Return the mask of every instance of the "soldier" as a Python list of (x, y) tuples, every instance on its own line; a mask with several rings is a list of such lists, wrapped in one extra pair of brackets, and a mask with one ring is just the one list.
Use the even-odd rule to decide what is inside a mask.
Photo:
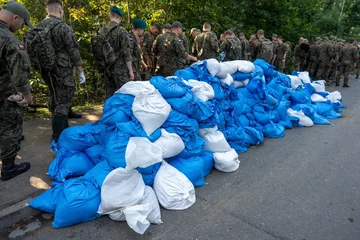
[(253, 49), (251, 54), (251, 58), (254, 60), (259, 59), (257, 58), (262, 59), (269, 63), (271, 63), (271, 62), (273, 55), (273, 43), (268, 39), (264, 37), (264, 31), (260, 29), (260, 30), (257, 31), (257, 35), (256, 35), (258, 40), (255, 45)]
[(168, 23), (164, 25), (162, 29), (162, 34), (157, 37), (153, 44), (152, 51), (157, 60), (156, 62), (157, 64), (155, 72), (156, 75), (164, 76), (165, 58), (165, 51), (164, 44), (163, 44), (166, 38), (170, 35), (171, 35), (171, 24)]
[(134, 76), (134, 80), (141, 80), (140, 71), (140, 65), (144, 66), (146, 70), (146, 65), (145, 65), (142, 60), (141, 55), (140, 38), (143, 36), (146, 25), (145, 21), (141, 20), (142, 19), (135, 18), (134, 20), (133, 18), (132, 30), (129, 34), (130, 50), (132, 58), (132, 65)]
[(203, 32), (196, 37), (195, 40), (195, 52), (197, 53), (196, 57), (200, 60), (203, 60), (213, 58), (217, 58), (218, 56), (219, 45), (218, 42), (217, 37), (215, 33), (211, 32), (211, 25), (207, 22), (203, 24)]
[[(182, 41), (186, 52), (189, 53), (190, 53), (190, 43), (189, 39), (183, 31), (179, 37)], [(186, 60), (185, 62), (185, 66), (183, 67), (188, 67), (190, 64), (190, 60)]]
[(250, 51), (249, 41), (246, 39), (244, 33), (240, 33), (239, 36), (240, 42), (241, 40), (242, 51), (242, 55), (241, 59), (243, 60), (247, 60), (249, 59)]
[(359, 79), (360, 67), (360, 44), (357, 43), (358, 54), (358, 58), (356, 64), (356, 79)]
[(278, 46), (280, 45), (278, 42), (278, 35), (277, 34), (273, 34), (272, 37), (272, 42), (274, 47), (273, 50), (274, 55), (276, 51)]
[(335, 36), (331, 36), (330, 39), (332, 41), (330, 41), (333, 47), (334, 51), (335, 54), (333, 59), (332, 60), (332, 66), (329, 74), (329, 78), (330, 80), (334, 80), (336, 76), (336, 73), (338, 69), (339, 65), (339, 57), (341, 48), (340, 47), (337, 43), (337, 37)]
[[(2, 166), (1, 173), (1, 180), (6, 181), (29, 170), (31, 166), (29, 162), (24, 162), (19, 164), (15, 164), (15, 160), (20, 147), (20, 142), (22, 135), (23, 113), (20, 104), (29, 104), (33, 101), (30, 91), (30, 85), (28, 80), (30, 72), (30, 60), (21, 42), (12, 34), (21, 29), (26, 25), (33, 28), (30, 22), (30, 16), (28, 11), (24, 6), (17, 2), (7, 2), (0, 11), (0, 63), (1, 67), (0, 72), (0, 91), (1, 95), (0, 104), (0, 146)], [(16, 103), (16, 99), (10, 100), (15, 95), (20, 92), (23, 96), (17, 95), (20, 97)]]
[(349, 46), (342, 48), (340, 53), (339, 56), (340, 63), (340, 68), (336, 78), (336, 86), (339, 86), (341, 76), (344, 75), (344, 80), (343, 87), (349, 87), (348, 82), (349, 78), (349, 74), (353, 67), (355, 67), (357, 59), (358, 59), (358, 51), (355, 45), (355, 39), (351, 40)]
[(316, 79), (326, 80), (328, 86), (329, 82), (328, 84), (328, 78), (331, 66), (331, 61), (333, 58), (335, 54), (332, 46), (330, 42), (328, 37), (323, 37), (324, 40), (320, 47), (319, 58), (319, 65), (318, 70), (316, 74)]
[(309, 62), (308, 69), (309, 75), (313, 78), (315, 78), (319, 63), (319, 58), (318, 60), (320, 49), (320, 45), (322, 40), (320, 37), (316, 37), (316, 41), (315, 43), (311, 45), (309, 53)]
[(287, 44), (283, 43), (283, 39), (280, 35), (277, 39), (277, 43), (279, 44), (274, 55), (274, 59), (273, 63), (278, 71), (284, 73), (287, 56), (288, 50)]
[(198, 36), (201, 32), (200, 30), (196, 28), (192, 28), (190, 32), (190, 34), (192, 41), (192, 53), (195, 57), (197, 55), (195, 45), (195, 40), (196, 36)]
[(99, 31), (105, 31), (110, 32), (109, 42), (112, 48), (114, 49), (116, 57), (117, 58), (114, 64), (110, 66), (106, 66), (106, 70), (104, 75), (105, 81), (106, 98), (110, 97), (124, 84), (129, 81), (134, 80), (134, 74), (132, 66), (132, 59), (130, 49), (130, 45), (127, 30), (119, 25), (122, 20), (123, 14), (122, 10), (116, 6), (112, 6), (110, 9), (109, 20), (110, 18), (110, 23)]
[(296, 70), (297, 71), (305, 71), (307, 70), (306, 65), (306, 60), (308, 56), (308, 52), (310, 48), (306, 40), (306, 39), (301, 37), (299, 41), (299, 44), (295, 47), (294, 52), (294, 62)]
[(284, 44), (286, 44), (288, 50), (286, 56), (285, 66), (284, 73), (289, 74), (291, 74), (290, 68), (291, 62), (291, 42), (288, 41)]
[(42, 78), (49, 89), (50, 93), (49, 110), (52, 114), (52, 142), (51, 149), (56, 151), (56, 144), (60, 135), (65, 128), (69, 127), (68, 116), (75, 90), (74, 72), (73, 69), (77, 68), (80, 83), (84, 83), (86, 79), (82, 66), (82, 61), (75, 35), (71, 28), (62, 20), (64, 13), (61, 2), (58, 0), (47, 0), (46, 7), (47, 17), (38, 23), (36, 27), (38, 29), (43, 29), (50, 28), (52, 45), (55, 51), (56, 63), (54, 67), (50, 69), (45, 68), (40, 62)]
[(181, 39), (177, 36), (180, 36), (182, 32), (182, 24), (177, 21), (172, 24), (172, 33), (167, 36), (163, 43), (164, 53), (164, 76), (172, 76), (175, 72), (175, 71), (183, 68), (186, 60), (197, 61), (197, 58), (190, 55), (186, 52)]
[(221, 61), (228, 61), (237, 60), (241, 60), (242, 54), (242, 49), (240, 40), (237, 38), (231, 30), (228, 30), (224, 32), (224, 41), (220, 48), (220, 53), (223, 52), (224, 52), (224, 59)]
[(155, 69), (155, 65), (154, 58), (152, 54), (152, 48), (155, 38), (159, 33), (161, 30), (161, 26), (158, 24), (153, 24), (149, 31), (144, 32), (143, 41), (142, 47), (143, 57), (148, 68), (148, 70), (146, 74), (148, 79), (150, 77), (154, 74)]

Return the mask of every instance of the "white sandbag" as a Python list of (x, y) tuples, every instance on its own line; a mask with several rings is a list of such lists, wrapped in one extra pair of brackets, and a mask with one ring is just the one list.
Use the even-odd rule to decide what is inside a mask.
[(165, 122), (169, 115), (171, 110), (171, 107), (158, 91), (157, 89), (154, 93), (148, 94), (140, 94), (135, 97), (132, 107), (132, 110), (135, 117), (140, 123), (144, 130), (149, 136)]
[(123, 168), (117, 168), (109, 173), (105, 179), (103, 184), (101, 188), (101, 203), (98, 210), (98, 213), (103, 214), (109, 214), (120, 209), (136, 205), (143, 199), (145, 191), (145, 184), (140, 173), (135, 170), (128, 171)]
[(337, 103), (341, 101), (342, 99), (341, 93), (338, 91), (333, 91), (335, 92), (330, 92), (328, 96), (327, 95), (326, 99), (331, 101), (333, 103)]
[(250, 80), (248, 79), (241, 81), (234, 81), (234, 86), (235, 88), (246, 87)]
[(311, 98), (312, 102), (325, 102), (328, 100), (326, 99), (322, 96), (316, 93), (315, 93), (311, 95)]
[(139, 167), (141, 168), (145, 168), (162, 161), (163, 159), (163, 151), (161, 147), (151, 142), (148, 138), (140, 137), (131, 137), (129, 141), (127, 146), (125, 155), (126, 165), (126, 170), (131, 170), (135, 169)]
[(155, 177), (153, 187), (156, 195), (161, 206), (169, 210), (183, 210), (188, 208), (192, 206), (196, 201), (195, 190), (193, 185), (184, 174), (179, 171), (167, 163), (163, 161), (161, 166)]
[(291, 81), (291, 87), (294, 89), (296, 89), (303, 84), (301, 80), (298, 76), (286, 75), (290, 77)]
[(228, 62), (224, 62), (220, 63), (220, 71), (215, 75), (221, 79), (223, 79), (227, 77), (227, 74), (229, 74), (231, 75), (237, 72), (238, 70), (238, 65), (236, 61), (226, 61)]
[(298, 111), (292, 110), (294, 109), (289, 108), (287, 111), (287, 115), (289, 116), (293, 116), (298, 118), (299, 120), (299, 124), (300, 124), (305, 127), (310, 127), (314, 125), (313, 121), (308, 117), (304, 114), (302, 110)]
[(142, 93), (145, 94), (149, 94), (154, 93), (156, 89), (155, 88), (151, 83), (150, 85), (150, 81), (130, 81), (126, 83), (120, 88), (120, 89), (115, 92), (116, 93), (126, 94), (135, 96), (135, 97)]
[(222, 84), (226, 84), (230, 86), (233, 82), (234, 84), (234, 80), (233, 77), (229, 74), (227, 74), (226, 78), (220, 79), (220, 80)]
[(238, 71), (244, 73), (250, 73), (255, 71), (255, 66), (252, 62), (244, 60), (238, 60), (236, 61), (238, 66)]
[(315, 81), (310, 84), (314, 87), (314, 88), (316, 92), (323, 92), (327, 91), (325, 89), (325, 82), (327, 81), (323, 80), (317, 80), (319, 81)]
[(196, 96), (201, 100), (203, 101), (207, 101), (212, 99), (215, 98), (215, 94), (213, 89), (211, 85), (205, 82), (200, 81), (196, 80), (187, 80), (189, 81), (185, 81), (187, 85), (191, 86), (192, 88), (191, 90), (194, 94)]
[(184, 142), (183, 141), (180, 136), (175, 133), (170, 133), (165, 130), (166, 129), (161, 129), (161, 137), (153, 143), (158, 146), (162, 149), (162, 158), (168, 158), (173, 157), (181, 153), (185, 148)]
[(226, 152), (231, 150), (232, 149), (225, 138), (225, 137), (222, 132), (217, 130), (217, 126), (213, 127), (215, 128), (207, 128), (199, 129), (199, 134), (205, 141), (205, 150), (212, 152)]
[(309, 72), (305, 71), (303, 72), (298, 72), (298, 75), (300, 79), (301, 79), (304, 84), (309, 83), (311, 83), (311, 78), (310, 80)]
[(238, 158), (238, 155), (234, 149), (229, 150), (231, 151), (223, 152), (219, 152), (213, 153), (214, 160), (215, 164), (214, 167), (218, 170), (222, 172), (232, 172), (236, 171), (239, 167), (240, 162)]
[(207, 69), (212, 76), (216, 76), (220, 70), (221, 66), (220, 68), (220, 63), (215, 59), (208, 59), (206, 60), (207, 64), (206, 65)]

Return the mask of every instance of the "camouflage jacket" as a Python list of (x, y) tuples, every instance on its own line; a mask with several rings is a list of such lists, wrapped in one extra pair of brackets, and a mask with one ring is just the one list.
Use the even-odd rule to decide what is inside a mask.
[(154, 36), (152, 35), (150, 31), (146, 31), (143, 36), (143, 40), (142, 47), (143, 56), (152, 56), (152, 48), (154, 40)]
[[(285, 55), (287, 55), (288, 52), (288, 48), (285, 43), (281, 43), (283, 44), (278, 44), (278, 45), (275, 52), (276, 56), (276, 61), (281, 61), (284, 59)], [(287, 59), (287, 56), (286, 57)]]
[(186, 52), (181, 39), (176, 36), (176, 35), (172, 33), (167, 35), (163, 43), (164, 53), (164, 59), (165, 66), (169, 68), (170, 69), (180, 69), (184, 67), (185, 61), (188, 56), (188, 53)]
[(219, 52), (223, 52), (225, 53), (225, 57), (223, 61), (225, 61), (240, 60), (242, 57), (242, 48), (240, 40), (236, 37), (230, 37), (225, 41), (224, 41), (220, 48)]
[(135, 80), (141, 80), (140, 73), (140, 63), (142, 59), (141, 58), (141, 48), (134, 33), (131, 30), (128, 35), (130, 47), (130, 50), (132, 58), (132, 65), (135, 78)]
[(342, 65), (354, 65), (356, 62), (358, 58), (358, 52), (356, 47), (354, 46), (348, 46), (342, 48), (339, 55), (339, 59)]
[(172, 33), (167, 32), (165, 33), (160, 35), (154, 40), (152, 51), (155, 56), (157, 59), (157, 65), (161, 67), (164, 66), (165, 66), (165, 47), (164, 43), (166, 39)]
[(248, 40), (246, 38), (239, 40), (241, 41), (242, 51), (242, 55), (241, 59), (246, 60), (248, 59), (248, 55), (250, 54), (250, 48)]
[(23, 45), (13, 34), (9, 29), (7, 23), (0, 20), (0, 67), (0, 97), (1, 95), (0, 101), (9, 97), (9, 96), (18, 92), (24, 93), (28, 93), (30, 91), (29, 76), (31, 64), (28, 56)]
[(332, 44), (328, 42), (324, 42), (320, 47), (319, 54), (319, 61), (325, 62), (329, 62), (334, 58), (335, 54)]
[(218, 42), (217, 37), (215, 33), (208, 31), (206, 31), (196, 36), (195, 40), (195, 51), (198, 55), (196, 56), (199, 60), (203, 60), (213, 58), (217, 58), (218, 56), (219, 45)]
[(309, 52), (309, 58), (311, 62), (317, 62), (319, 57), (320, 48), (320, 44), (314, 43), (315, 44), (311, 45)]

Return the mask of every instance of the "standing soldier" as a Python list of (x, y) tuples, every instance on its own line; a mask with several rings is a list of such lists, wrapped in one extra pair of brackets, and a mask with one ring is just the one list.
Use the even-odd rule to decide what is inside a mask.
[(141, 20), (142, 19), (135, 18), (134, 20), (133, 18), (132, 30), (129, 34), (130, 50), (132, 58), (132, 65), (134, 76), (134, 80), (138, 80), (137, 81), (141, 80), (140, 68), (140, 64), (144, 65), (141, 56), (140, 38), (143, 36), (146, 25), (145, 21)]
[(300, 72), (305, 70), (306, 54), (304, 46), (305, 46), (305, 40), (302, 36), (299, 41), (299, 44), (295, 46), (294, 53), (294, 62), (296, 71)]
[(153, 44), (152, 51), (156, 59), (156, 67), (155, 74), (158, 75), (163, 76), (165, 75), (164, 71), (165, 63), (165, 51), (164, 44), (163, 44), (166, 38), (170, 35), (171, 35), (171, 24), (167, 23), (163, 26), (162, 30), (162, 34), (158, 36), (155, 40)]
[(339, 57), (341, 48), (337, 43), (337, 37), (335, 36), (331, 36), (330, 38), (332, 46), (333, 46), (334, 52), (334, 58), (332, 60), (332, 64), (331, 69), (329, 74), (329, 78), (330, 80), (334, 80), (336, 76), (336, 73), (338, 69), (339, 65)]
[(253, 49), (251, 55), (251, 59), (252, 57), (253, 61), (257, 59), (262, 59), (269, 63), (271, 63), (271, 62), (273, 55), (273, 43), (268, 39), (264, 37), (264, 31), (260, 29), (260, 30), (257, 31), (257, 35), (256, 35), (258, 40), (255, 45)]
[(291, 53), (292, 55), (291, 48), (291, 42), (288, 41), (284, 44), (286, 44), (288, 50), (286, 56), (285, 66), (284, 73), (289, 74), (291, 74), (290, 70), (291, 60), (291, 56), (292, 58)]
[(240, 33), (239, 36), (239, 38), (241, 42), (242, 51), (242, 55), (241, 59), (243, 60), (247, 60), (249, 59), (250, 51), (249, 42), (245, 37), (244, 33)]
[(228, 30), (224, 32), (224, 41), (220, 48), (220, 53), (224, 52), (224, 59), (221, 61), (226, 61), (241, 60), (242, 54), (242, 49), (240, 40), (237, 38), (231, 30)]
[(341, 63), (340, 65), (340, 69), (337, 75), (336, 80), (336, 86), (340, 86), (340, 79), (343, 74), (344, 76), (344, 80), (343, 87), (349, 87), (348, 82), (349, 78), (349, 74), (351, 71), (353, 67), (355, 67), (357, 59), (358, 59), (358, 51), (355, 45), (355, 39), (354, 39), (350, 42), (349, 46), (342, 48), (339, 57)]
[(201, 33), (199, 29), (195, 28), (192, 28), (190, 32), (190, 34), (192, 41), (192, 53), (195, 57), (197, 55), (195, 45), (195, 40), (196, 36), (200, 34)]
[(316, 37), (316, 41), (315, 43), (311, 45), (309, 53), (309, 63), (308, 70), (310, 77), (315, 78), (317, 69), (319, 64), (319, 59), (320, 45), (322, 40), (320, 37)]
[(278, 46), (280, 45), (278, 42), (278, 35), (277, 34), (273, 34), (272, 36), (273, 50), (274, 55), (276, 51)]
[(183, 68), (186, 60), (190, 60), (197, 61), (197, 59), (186, 52), (181, 39), (177, 36), (180, 36), (182, 32), (182, 24), (177, 21), (172, 24), (172, 33), (167, 36), (163, 43), (164, 53), (164, 61), (165, 65), (163, 70), (164, 76), (170, 76), (174, 75), (175, 71)]
[(274, 55), (274, 59), (273, 63), (278, 71), (284, 73), (287, 56), (288, 50), (287, 44), (283, 43), (283, 39), (280, 35), (277, 39), (277, 43), (279, 44)]
[(327, 37), (323, 37), (324, 40), (320, 47), (319, 58), (319, 65), (318, 70), (316, 74), (316, 79), (320, 80), (325, 80), (328, 86), (328, 78), (331, 66), (331, 62), (335, 54), (332, 46), (330, 42), (329, 44), (329, 38)]
[[(0, 72), (0, 91), (1, 95), (0, 104), (0, 146), (2, 166), (1, 171), (1, 180), (6, 181), (29, 170), (31, 166), (29, 162), (24, 162), (19, 164), (15, 164), (15, 160), (20, 147), (20, 141), (22, 136), (23, 126), (23, 113), (20, 104), (30, 104), (32, 100), (30, 89), (30, 85), (28, 80), (30, 72), (30, 61), (23, 45), (13, 34), (25, 25), (33, 28), (30, 22), (30, 16), (28, 11), (24, 6), (17, 2), (9, 2), (4, 5), (0, 11), (0, 63), (1, 67)], [(17, 93), (21, 93), (19, 101), (15, 103), (16, 99), (10, 100), (13, 96), (17, 95)]]
[(162, 27), (158, 24), (153, 24), (150, 29), (150, 30), (145, 32), (143, 38), (143, 42), (142, 47), (143, 57), (148, 68), (148, 70), (146, 74), (146, 79), (150, 78), (154, 73), (155, 69), (155, 65), (154, 58), (152, 54), (152, 48), (155, 38), (159, 33)]
[(211, 26), (209, 23), (205, 22), (203, 25), (203, 32), (196, 37), (195, 40), (195, 51), (198, 55), (196, 57), (200, 60), (204, 60), (212, 58), (217, 58), (218, 56), (219, 45), (218, 42), (217, 37), (215, 33), (211, 32)]
[[(189, 53), (190, 53), (190, 43), (189, 39), (183, 31), (179, 37), (182, 41), (186, 52)], [(185, 67), (188, 67), (190, 64), (190, 60), (186, 60)]]

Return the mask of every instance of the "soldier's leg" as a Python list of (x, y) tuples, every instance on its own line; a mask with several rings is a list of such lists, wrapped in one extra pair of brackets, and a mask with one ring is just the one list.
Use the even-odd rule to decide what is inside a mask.
[(109, 68), (105, 71), (104, 76), (105, 85), (106, 99), (110, 98), (116, 91), (117, 86), (115, 82), (114, 76), (113, 75), (114, 67), (110, 67), (112, 68)]
[(360, 63), (357, 63), (356, 70), (356, 79), (359, 79), (360, 67), (360, 66), (358, 66)]
[(348, 83), (349, 79), (349, 75), (351, 71), (351, 65), (345, 65), (344, 68), (343, 72), (344, 76), (344, 82), (343, 87), (349, 87)]
[(325, 63), (321, 62), (320, 61), (319, 65), (316, 75), (316, 79), (319, 80), (324, 80), (324, 73), (323, 75), (324, 70), (325, 66), (324, 68)]
[(343, 65), (341, 65), (338, 72), (336, 76), (336, 86), (339, 86), (340, 84), (341, 75), (343, 74)]

